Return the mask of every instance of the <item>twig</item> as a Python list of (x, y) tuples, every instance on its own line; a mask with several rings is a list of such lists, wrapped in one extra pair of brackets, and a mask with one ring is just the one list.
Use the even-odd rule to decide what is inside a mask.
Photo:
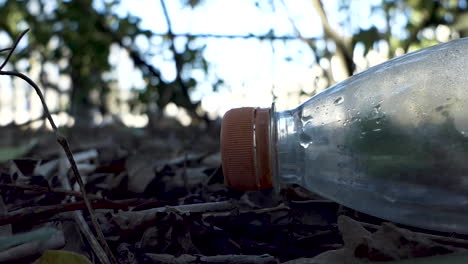
[(28, 84), (34, 88), (40, 99), (42, 105), (44, 109), (45, 114), (48, 120), (51, 125), (55, 135), (57, 138), (57, 142), (58, 140), (60, 144), (60, 137), (64, 137), (59, 134), (58, 129), (54, 121), (53, 120), (49, 110), (46, 104), (45, 99), (40, 89), (35, 83), (35, 82), (25, 75), (21, 73), (12, 71), (0, 71), (0, 75), (13, 76), (17, 77), (27, 82)]
[(325, 35), (327, 37), (331, 39), (335, 42), (336, 48), (336, 52), (337, 56), (341, 59), (344, 64), (344, 69), (346, 72), (347, 76), (351, 76), (355, 67), (352, 57), (349, 50), (349, 46), (343, 38), (331, 27), (322, 2), (321, 0), (312, 0), (312, 3), (318, 14), (320, 18)]
[(3, 52), (11, 50), (13, 48), (3, 48), (5, 49), (0, 49), (0, 53)]
[[(0, 215), (0, 225), (4, 225), (27, 220), (28, 222), (32, 219), (37, 219), (45, 217), (49, 217), (53, 215), (65, 212), (87, 209), (86, 205), (83, 200), (78, 202), (52, 205), (40, 206), (28, 207), (20, 209), (10, 212), (6, 214)], [(115, 201), (110, 201), (100, 200), (92, 203), (92, 207), (96, 209), (105, 209), (128, 210), (128, 206), (129, 200)]]
[[(314, 48), (315, 46), (314, 39), (307, 38), (303, 36), (296, 24), (294, 20), (289, 13), (288, 11), (288, 19), (298, 39), (302, 40), (303, 41), (311, 48), (315, 56), (315, 52)], [(284, 0), (281, 0), (281, 4), (287, 9), (287, 6)]]
[[(256, 210), (239, 211), (238, 213), (242, 213), (246, 212), (256, 214), (260, 214), (271, 213), (279, 211), (289, 211), (291, 208), (283, 203), (279, 205), (274, 207), (255, 209)], [(219, 217), (228, 216), (232, 214), (232, 212), (228, 211), (224, 211), (218, 212), (220, 211), (216, 212), (209, 212), (203, 213), (204, 218), (205, 217)]]
[(10, 48), (8, 48), (2, 49), (2, 53), (4, 51), (8, 51), (9, 49), (9, 52), (6, 58), (2, 64), (0, 65), (0, 69), (1, 71), (6, 64), (7, 64), (10, 59), (12, 54), (16, 48), (18, 44), (22, 38), (29, 30), (30, 29), (26, 29), (25, 31), (21, 33), (21, 34), (15, 42), (13, 46)]
[(228, 210), (236, 208), (235, 204), (230, 201), (222, 201), (218, 202), (209, 202), (205, 203), (189, 204), (173, 206), (169, 206), (153, 208), (145, 210), (139, 211), (120, 212), (120, 216), (125, 217), (125, 216), (136, 217), (145, 217), (145, 216), (160, 212), (164, 212), (169, 209), (176, 210), (185, 213), (206, 212)]
[[(44, 187), (36, 185), (28, 185), (10, 184), (0, 183), (0, 189), (13, 189), (26, 190), (34, 192), (44, 193), (47, 194), (47, 193), (66, 196), (70, 195), (71, 196), (78, 197), (82, 198), (83, 196), (81, 192), (73, 191), (60, 188), (52, 188)], [(115, 206), (120, 208), (124, 203), (127, 207), (130, 206), (137, 206), (141, 205), (140, 199), (136, 198), (129, 199), (123, 200), (117, 200), (117, 201), (106, 199), (99, 195), (92, 194), (88, 194), (88, 198), (98, 203), (110, 204), (114, 204)]]
[[(74, 196), (82, 198), (83, 194), (80, 192), (68, 190), (60, 188), (51, 188), (35, 185), (26, 185), (14, 184), (0, 183), (0, 189), (14, 189), (27, 190), (35, 192), (46, 193), (51, 193), (61, 195), (67, 195)], [(88, 194), (88, 198), (92, 200), (103, 200), (110, 201), (105, 199), (101, 196), (92, 194)]]
[(101, 245), (94, 235), (86, 221), (83, 216), (82, 212), (80, 211), (73, 211), (72, 214), (74, 220), (77, 224), (79, 228), (80, 232), (81, 231), (91, 247), (95, 253), (97, 258), (102, 264), (109, 264), (110, 262), (109, 258), (105, 251), (102, 247)]
[(32, 87), (33, 87), (40, 99), (45, 113), (53, 130), (56, 137), (57, 141), (62, 147), (66, 154), (69, 161), (76, 180), (80, 187), (81, 191), (83, 195), (83, 199), (89, 212), (91, 220), (97, 234), (98, 239), (112, 263), (118, 263), (110, 248), (107, 243), (100, 227), (93, 209), (89, 200), (87, 196), (84, 184), (71, 151), (69, 147), (68, 142), (64, 136), (60, 135), (51, 115), (42, 93), (38, 86), (28, 77), (22, 73), (9, 71), (1, 71), (1, 70), (10, 58), (17, 45), (21, 39), (30, 29), (26, 29), (20, 36), (15, 43), (11, 50), (6, 59), (0, 67), (0, 75), (15, 76), (22, 79), (28, 83)]
[[(175, 38), (172, 29), (172, 25), (166, 5), (164, 0), (160, 0), (161, 5), (168, 28), (168, 36), (171, 41), (169, 48), (173, 54), (174, 61), (176, 68), (176, 81), (179, 85), (182, 92), (184, 96), (189, 98), (188, 91), (188, 87), (182, 79), (182, 72), (184, 64), (180, 55), (175, 48)], [(169, 102), (170, 98), (173, 96), (174, 90), (172, 89), (167, 89), (161, 96), (161, 101), (163, 105)]]
[(237, 207), (235, 205), (232, 201), (223, 201), (221, 202), (213, 202), (194, 204), (160, 207), (139, 211), (126, 211), (119, 212), (115, 219), (118, 225), (125, 229), (133, 229), (148, 222), (153, 221), (157, 213), (164, 212), (170, 210), (174, 210), (179, 211), (183, 213), (195, 213), (219, 211), (231, 210)]
[(267, 254), (261, 255), (228, 255), (206, 256), (196, 256), (192, 255), (184, 254), (180, 256), (175, 256), (168, 254), (160, 254), (146, 253), (145, 255), (154, 263), (176, 264), (183, 263), (203, 263), (207, 264), (212, 263), (217, 263), (236, 264), (247, 263), (262, 264), (279, 263), (277, 259), (272, 256)]
[[(81, 231), (96, 255), (96, 256), (100, 263), (105, 264), (109, 264), (110, 262), (109, 258), (91, 230), (83, 215), (82, 211), (71, 211), (72, 216), (80, 231)], [(68, 190), (72, 190), (69, 179), (68, 177), (59, 177), (59, 180), (64, 188)], [(77, 201), (74, 196), (69, 199), (73, 202)], [(67, 172), (62, 172), (61, 175), (66, 173)]]

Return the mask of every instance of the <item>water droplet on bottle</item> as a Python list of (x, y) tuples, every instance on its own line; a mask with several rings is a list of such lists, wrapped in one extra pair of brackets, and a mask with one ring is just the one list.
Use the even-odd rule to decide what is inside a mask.
[(346, 163), (342, 162), (338, 162), (337, 165), (338, 168), (343, 168), (347, 167)]
[(308, 134), (304, 133), (300, 133), (299, 137), (300, 145), (304, 148), (308, 148), (309, 146), (309, 145), (313, 143), (311, 138)]
[(303, 116), (301, 119), (302, 125), (305, 126), (310, 122), (312, 121), (313, 117), (312, 115), (305, 115), (307, 116)]
[(360, 133), (362, 134), (360, 135), (364, 135), (363, 136), (367, 134), (368, 133), (364, 131)]
[(378, 129), (376, 129), (371, 130), (375, 132), (379, 132), (383, 129), (379, 128), (376, 128)]
[(342, 144), (338, 145), (337, 144), (337, 149), (341, 151), (344, 151), (346, 149), (345, 145), (340, 145)]
[(334, 102), (335, 105), (339, 105), (343, 103), (344, 102), (344, 98), (341, 96), (337, 98)]
[(326, 137), (322, 137), (320, 138), (316, 141), (313, 141), (317, 144), (322, 145), (328, 145), (329, 143), (329, 139)]
[(442, 111), (444, 108), (444, 106), (439, 106), (435, 108), (435, 111), (438, 112)]

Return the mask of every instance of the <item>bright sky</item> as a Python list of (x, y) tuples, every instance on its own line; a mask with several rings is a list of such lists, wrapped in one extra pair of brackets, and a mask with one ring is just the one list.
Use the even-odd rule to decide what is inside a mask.
[[(199, 77), (200, 85), (192, 94), (193, 100), (202, 100), (202, 106), (214, 117), (222, 114), (231, 108), (243, 106), (256, 106), (267, 107), (271, 105), (273, 98), (272, 86), (280, 108), (292, 108), (306, 99), (302, 97), (291, 98), (291, 94), (297, 94), (302, 89), (307, 89), (314, 81), (313, 66), (315, 59), (309, 47), (301, 41), (276, 42), (260, 42), (256, 40), (234, 39), (204, 39), (199, 42), (207, 45), (204, 56), (214, 67), (214, 73), (225, 81), (226, 85), (217, 92), (213, 92), (209, 82), (203, 82), (202, 74), (194, 72), (194, 76)], [(320, 21), (310, 0), (289, 0), (258, 1), (262, 4), (259, 9), (250, 0), (215, 0), (205, 1), (195, 9), (183, 6), (180, 1), (166, 1), (174, 33), (242, 35), (252, 34), (261, 35), (273, 30), (277, 36), (295, 36), (290, 19), (292, 19), (303, 36), (308, 37), (320, 37), (322, 33)], [(371, 6), (379, 4), (381, 0), (371, 0), (351, 1), (350, 13), (352, 21), (344, 28), (340, 27), (339, 22), (344, 20), (346, 16), (338, 10), (338, 0), (323, 1), (331, 23), (341, 34), (348, 34), (360, 28), (368, 28), (374, 25), (384, 30), (385, 22), (379, 14), (371, 15)], [(167, 32), (167, 26), (159, 1), (149, 0), (122, 0), (118, 13), (123, 16), (129, 13), (142, 18), (142, 27), (159, 33)], [(120, 54), (118, 70), (121, 84), (124, 88), (143, 85), (137, 72), (128, 77), (132, 66), (126, 62), (124, 54)], [(164, 75), (169, 79), (175, 78), (174, 64), (160, 56), (152, 59), (152, 63), (161, 68)], [(142, 40), (138, 44), (142, 47), (148, 47), (148, 43)]]

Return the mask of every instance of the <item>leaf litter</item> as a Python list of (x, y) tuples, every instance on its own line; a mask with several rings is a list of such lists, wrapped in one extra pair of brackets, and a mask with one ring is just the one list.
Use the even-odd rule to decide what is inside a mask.
[[(239, 192), (225, 187), (220, 162), (217, 127), (206, 130), (191, 128), (173, 127), (149, 130), (133, 130), (116, 124), (97, 128), (71, 128), (69, 134), (73, 153), (103, 233), (119, 263), (367, 263), (372, 262), (413, 263), (407, 261), (420, 259), (434, 263), (458, 263), (459, 259), (467, 260), (468, 236), (436, 232), (393, 224), (355, 211), (318, 196), (297, 186), (289, 186), (279, 193), (269, 190), (257, 192)], [(21, 131), (25, 138), (23, 146), (34, 139), (37, 143), (23, 155), (0, 164), (0, 256), (4, 262), (57, 263), (62, 259), (83, 263), (99, 263), (100, 259), (91, 248), (83, 226), (90, 226), (90, 219), (77, 184), (70, 172), (70, 165), (60, 149), (52, 147), (54, 138), (46, 131)], [(69, 182), (69, 190), (63, 183)], [(79, 210), (82, 217), (75, 215)], [(0, 133), (14, 133), (8, 130)]]

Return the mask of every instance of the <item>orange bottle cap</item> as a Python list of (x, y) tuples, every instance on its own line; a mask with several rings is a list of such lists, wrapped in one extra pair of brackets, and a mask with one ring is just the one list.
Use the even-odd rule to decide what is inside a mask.
[(221, 129), (221, 151), (223, 172), (226, 184), (233, 189), (244, 190), (258, 190), (272, 187), (270, 163), (269, 136), (270, 122), (270, 109), (265, 109), (246, 107), (229, 110), (224, 116)]

